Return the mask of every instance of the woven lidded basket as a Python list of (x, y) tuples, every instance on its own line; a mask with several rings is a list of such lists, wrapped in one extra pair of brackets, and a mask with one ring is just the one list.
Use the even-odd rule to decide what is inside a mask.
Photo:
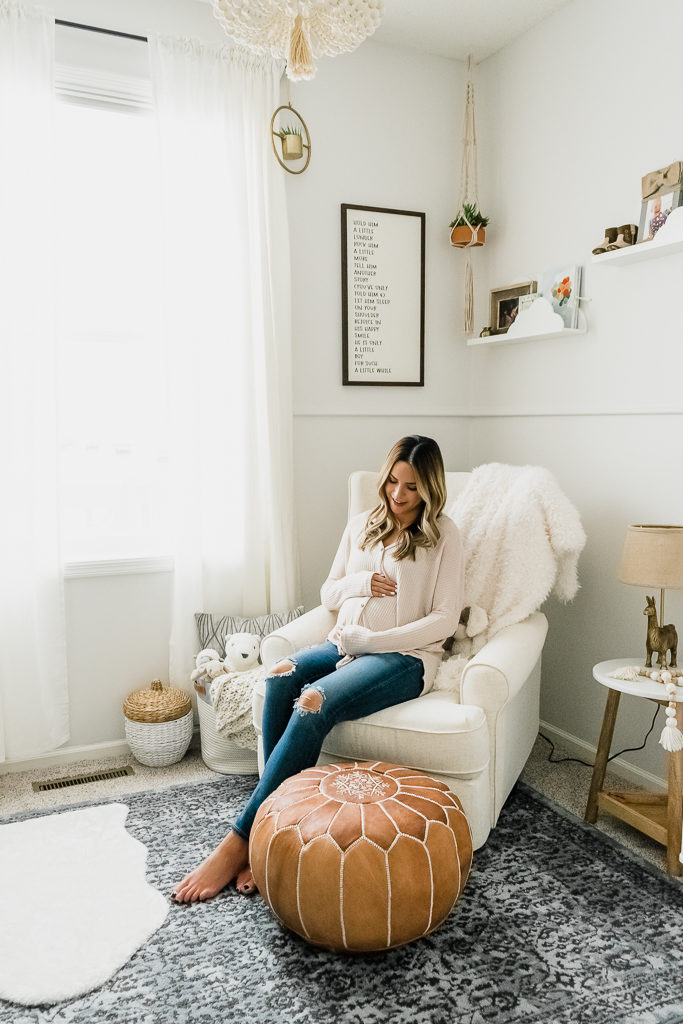
[(170, 765), (182, 759), (188, 748), (192, 737), (193, 721), (191, 701), (188, 694), (176, 688), (164, 688), (160, 680), (154, 680), (149, 687), (136, 690), (129, 694), (123, 703), (126, 739), (136, 759), (145, 765), (154, 766)]

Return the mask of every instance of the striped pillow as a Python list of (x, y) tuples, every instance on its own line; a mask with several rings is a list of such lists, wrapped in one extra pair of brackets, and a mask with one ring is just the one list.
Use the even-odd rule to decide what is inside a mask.
[(226, 635), (243, 632), (259, 635), (262, 639), (275, 630), (299, 617), (303, 612), (303, 605), (291, 610), (279, 613), (273, 613), (255, 617), (245, 617), (229, 615), (219, 616), (208, 613), (196, 613), (195, 617), (199, 639), (199, 649), (213, 648), (219, 652), (221, 659), (225, 657), (224, 642)]

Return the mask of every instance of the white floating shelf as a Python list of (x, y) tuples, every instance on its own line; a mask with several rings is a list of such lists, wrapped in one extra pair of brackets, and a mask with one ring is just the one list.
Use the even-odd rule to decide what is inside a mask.
[(654, 239), (593, 256), (591, 261), (595, 264), (627, 264), (661, 257), (683, 251), (683, 206), (671, 211), (665, 223), (657, 233)]
[(547, 299), (540, 297), (534, 301), (530, 307), (519, 314), (507, 333), (467, 339), (467, 346), (494, 345), (507, 345), (530, 341), (548, 340), (557, 338), (582, 335), (587, 332), (586, 320), (582, 311), (578, 310), (578, 328), (564, 328), (562, 317), (553, 310), (553, 306)]
[(572, 337), (587, 334), (586, 328), (575, 328), (577, 329), (564, 328), (563, 330), (544, 333), (538, 333), (526, 335), (515, 335), (508, 337), (507, 333), (499, 335), (493, 335), (485, 337), (475, 337), (467, 339), (467, 345), (472, 347), (488, 345), (491, 346), (510, 345), (530, 341), (538, 341)]

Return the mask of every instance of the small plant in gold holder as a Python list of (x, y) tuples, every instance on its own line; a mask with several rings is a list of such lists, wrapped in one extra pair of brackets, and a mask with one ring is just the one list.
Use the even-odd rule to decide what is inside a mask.
[[(271, 130), (273, 149), (276, 157), (281, 166), (291, 174), (300, 174), (306, 169), (310, 161), (311, 149), (310, 135), (304, 121), (290, 103), (277, 108), (271, 120)], [(281, 111), (286, 111), (298, 119), (299, 124), (289, 123), (278, 126), (275, 125), (276, 118)], [(303, 166), (297, 167), (288, 166), (284, 161), (290, 162), (304, 160)], [(282, 155), (281, 157), (275, 139), (279, 140)]]

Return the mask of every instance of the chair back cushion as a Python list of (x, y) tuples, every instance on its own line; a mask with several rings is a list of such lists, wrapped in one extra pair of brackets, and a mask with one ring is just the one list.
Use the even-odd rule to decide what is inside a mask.
[[(378, 473), (369, 471), (356, 471), (350, 475), (348, 485), (349, 490), (348, 511), (348, 519), (364, 511), (368, 511), (374, 507), (378, 501), (377, 493)], [(447, 496), (445, 509), (450, 508), (451, 504), (462, 491), (472, 475), (468, 472), (446, 472)]]

